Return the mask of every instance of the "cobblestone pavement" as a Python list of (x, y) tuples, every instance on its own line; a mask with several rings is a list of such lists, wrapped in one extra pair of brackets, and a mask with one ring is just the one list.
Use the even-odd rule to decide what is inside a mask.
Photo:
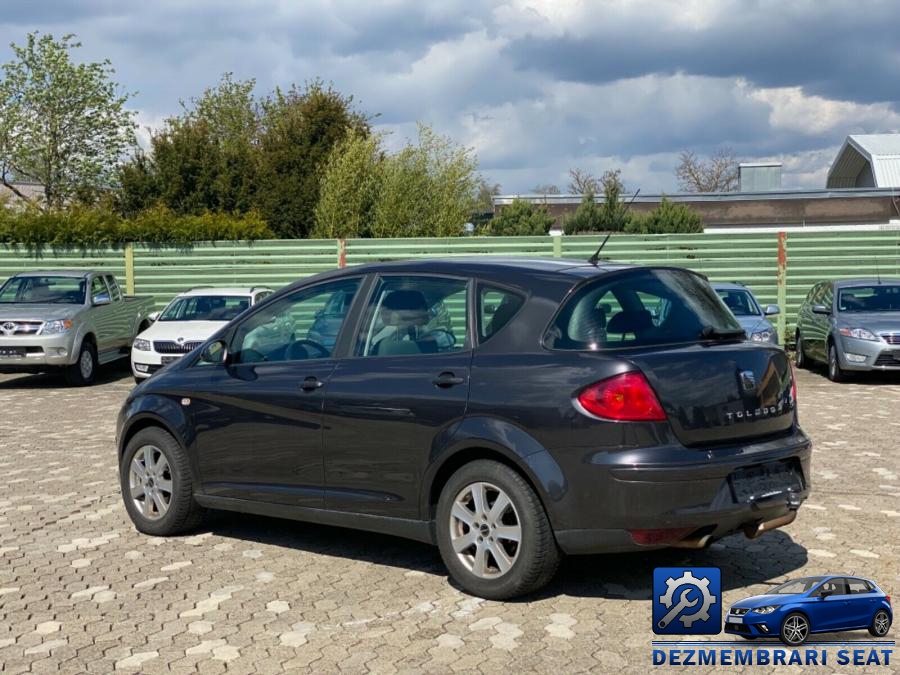
[[(723, 569), (724, 606), (792, 576), (841, 571), (872, 577), (899, 596), (900, 462), (896, 441), (900, 427), (900, 380), (833, 385), (816, 373), (800, 373), (800, 420), (815, 441), (814, 492), (795, 524), (753, 542), (736, 535), (702, 552), (671, 551), (568, 559), (553, 584), (537, 597), (509, 603), (478, 600), (451, 587), (435, 549), (405, 540), (267, 518), (222, 514), (193, 536), (165, 539), (138, 535), (128, 521), (119, 497), (113, 436), (115, 416), (132, 384), (121, 369), (90, 389), (70, 389), (54, 378), (0, 376), (0, 672), (159, 672), (475, 672), (643, 672), (651, 665), (650, 588), (653, 567), (690, 563)], [(864, 631), (841, 637), (869, 638)]]

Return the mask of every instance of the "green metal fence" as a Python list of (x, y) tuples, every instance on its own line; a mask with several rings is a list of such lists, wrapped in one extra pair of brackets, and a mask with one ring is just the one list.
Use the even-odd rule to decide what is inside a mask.
[[(38, 252), (22, 247), (0, 247), (0, 279), (23, 270), (61, 268), (104, 268), (117, 274), (131, 293), (154, 295), (160, 308), (179, 291), (199, 285), (224, 286), (265, 285), (276, 288), (303, 277), (340, 266), (407, 258), (496, 255), (567, 258), (585, 260), (594, 252), (602, 237), (579, 236), (575, 237), (475, 237), (422, 239), (304, 240), (199, 243), (189, 248), (137, 245), (90, 251), (46, 249)], [(663, 264), (687, 267), (706, 274), (712, 281), (739, 281), (750, 286), (763, 304), (776, 303), (782, 305), (779, 330), (791, 336), (797, 307), (813, 283), (822, 279), (870, 276), (900, 277), (900, 231), (819, 233), (656, 235), (613, 235), (602, 252), (605, 259), (644, 264)]]

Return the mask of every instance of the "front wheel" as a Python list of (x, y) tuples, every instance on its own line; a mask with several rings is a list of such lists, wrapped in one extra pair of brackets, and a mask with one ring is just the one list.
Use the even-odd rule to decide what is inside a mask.
[(129, 442), (120, 461), (120, 486), (127, 512), (138, 531), (148, 534), (162, 536), (174, 535), (194, 529), (201, 522), (204, 511), (196, 502), (193, 495), (193, 482), (188, 457), (176, 439), (166, 431), (158, 427), (150, 427), (139, 431)]
[(809, 367), (809, 360), (806, 355), (802, 337), (799, 331), (796, 333), (795, 348), (795, 364), (798, 369), (805, 369)]
[(868, 629), (871, 635), (877, 637), (883, 637), (887, 635), (891, 624), (890, 616), (887, 611), (882, 609), (875, 613), (872, 623)]
[(809, 619), (804, 615), (800, 613), (792, 613), (785, 618), (782, 624), (779, 637), (782, 642), (789, 646), (798, 646), (805, 642), (809, 635), (810, 629)]
[(839, 383), (847, 380), (846, 375), (840, 365), (836, 348), (834, 344), (829, 346), (828, 353), (828, 378), (833, 382)]
[(96, 348), (92, 342), (85, 339), (82, 343), (78, 358), (76, 362), (66, 368), (65, 373), (67, 383), (74, 386), (85, 386), (93, 384), (95, 378), (98, 365), (97, 353)]
[(551, 580), (559, 564), (560, 556), (546, 512), (533, 489), (518, 473), (505, 465), (489, 460), (478, 460), (461, 467), (448, 481), (441, 493), (437, 509), (436, 534), (441, 555), (452, 579), (468, 592), (487, 599), (504, 600), (536, 591)]

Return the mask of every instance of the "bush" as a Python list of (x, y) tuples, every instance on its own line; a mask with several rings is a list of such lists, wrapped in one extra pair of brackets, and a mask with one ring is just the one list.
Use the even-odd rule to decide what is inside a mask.
[(626, 232), (641, 234), (679, 233), (703, 233), (702, 218), (684, 203), (673, 203), (664, 197), (658, 207), (649, 213), (634, 215), (626, 226)]
[(547, 211), (545, 206), (535, 204), (525, 199), (515, 199), (512, 203), (503, 207), (498, 215), (493, 218), (488, 224), (488, 230), (490, 235), (513, 236), (546, 235), (555, 220)]
[(114, 246), (129, 242), (187, 245), (199, 241), (234, 240), (255, 240), (275, 237), (272, 232), (258, 214), (252, 212), (241, 215), (214, 213), (180, 216), (163, 207), (148, 209), (129, 219), (125, 219), (109, 210), (96, 208), (75, 207), (62, 211), (43, 211), (35, 209), (17, 210), (0, 208), (0, 243), (33, 247), (48, 246), (88, 248)]

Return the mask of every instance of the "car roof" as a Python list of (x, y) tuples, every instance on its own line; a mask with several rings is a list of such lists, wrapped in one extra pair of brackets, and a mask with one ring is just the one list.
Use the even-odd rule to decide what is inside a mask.
[(104, 272), (96, 270), (84, 270), (62, 269), (60, 270), (40, 270), (21, 272), (11, 276), (14, 277), (45, 276), (53, 276), (77, 278), (82, 278), (94, 274), (113, 274), (110, 272)]
[(881, 285), (896, 285), (900, 284), (900, 279), (888, 278), (859, 278), (855, 279), (845, 279), (832, 282), (836, 288), (845, 288), (870, 285), (874, 286)]
[(273, 290), (264, 286), (255, 286), (253, 287), (203, 287), (190, 289), (179, 294), (179, 297), (204, 296), (221, 296), (250, 295), (257, 292), (264, 291), (269, 291)]

